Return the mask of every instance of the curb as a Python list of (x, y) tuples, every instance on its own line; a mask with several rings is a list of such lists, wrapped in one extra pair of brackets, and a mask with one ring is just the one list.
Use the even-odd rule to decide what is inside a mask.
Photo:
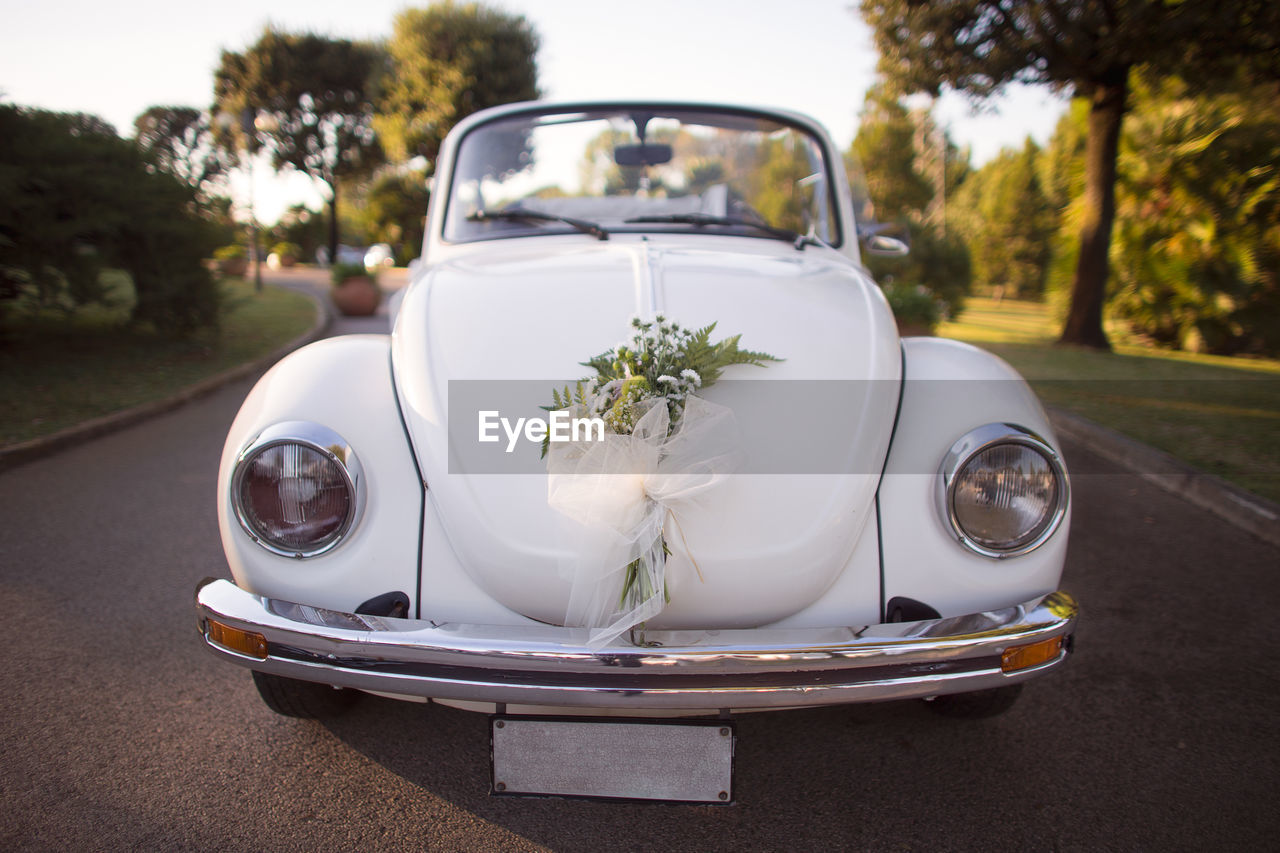
[(1125, 468), (1147, 481), (1225, 520), (1274, 546), (1280, 547), (1280, 505), (1242, 489), (1215, 476), (1198, 470), (1168, 454), (1070, 412), (1048, 408), (1050, 420), (1057, 434), (1085, 445), (1095, 454)]
[(308, 331), (269, 353), (186, 387), (167, 398), (152, 401), (124, 410), (112, 413), (69, 427), (49, 435), (29, 440), (0, 450), (0, 472), (10, 469), (74, 445), (118, 430), (174, 409), (211, 393), (233, 382), (265, 369), (294, 350), (323, 336), (331, 322), (331, 317), (322, 300), (314, 294), (295, 289), (312, 300), (317, 318)]

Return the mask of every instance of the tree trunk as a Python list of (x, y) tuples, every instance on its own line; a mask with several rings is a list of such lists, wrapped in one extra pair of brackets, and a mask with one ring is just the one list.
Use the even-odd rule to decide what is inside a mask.
[(1072, 290), (1070, 310), (1059, 342), (1109, 350), (1110, 345), (1102, 326), (1102, 315), (1108, 275), (1108, 257), (1115, 212), (1115, 189), (1119, 135), (1125, 110), (1128, 70), (1124, 69), (1115, 80), (1097, 85), (1092, 95), (1086, 146), (1084, 223), (1081, 232), (1079, 256)]
[(338, 192), (337, 180), (330, 181), (331, 197), (328, 203), (329, 209), (329, 231), (328, 244), (330, 263), (337, 263), (337, 251), (339, 236), (339, 226), (337, 210)]

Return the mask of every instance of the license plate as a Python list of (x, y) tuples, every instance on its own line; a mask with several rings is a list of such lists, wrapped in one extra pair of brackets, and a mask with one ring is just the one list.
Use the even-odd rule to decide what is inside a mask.
[(732, 724), (725, 721), (680, 721), (590, 720), (549, 718), (491, 717), (492, 793), (499, 795), (539, 795), (726, 804), (732, 801), (732, 768), (735, 736)]

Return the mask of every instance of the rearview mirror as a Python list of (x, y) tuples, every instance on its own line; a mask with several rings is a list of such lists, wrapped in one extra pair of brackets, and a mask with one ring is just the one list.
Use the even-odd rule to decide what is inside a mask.
[(629, 144), (616, 146), (614, 150), (614, 158), (617, 165), (627, 167), (635, 167), (659, 165), (667, 163), (672, 159), (673, 151), (671, 146), (666, 144)]

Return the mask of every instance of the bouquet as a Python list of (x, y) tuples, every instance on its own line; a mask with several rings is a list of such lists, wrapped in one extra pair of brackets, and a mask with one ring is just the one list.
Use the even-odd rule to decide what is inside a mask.
[[(604, 420), (604, 441), (566, 447), (543, 440), (543, 455), (548, 458), (549, 499), (553, 506), (596, 532), (583, 535), (593, 543), (578, 547), (567, 623), (593, 628), (592, 642), (601, 645), (657, 613), (668, 600), (663, 570), (669, 553), (665, 521), (675, 519), (673, 505), (712, 485), (734, 465), (732, 411), (699, 398), (697, 392), (714, 384), (725, 368), (739, 363), (761, 366), (780, 360), (767, 353), (741, 349), (738, 335), (712, 343), (715, 324), (690, 330), (659, 315), (651, 321), (632, 318), (630, 338), (584, 364), (596, 375), (554, 392), (548, 411), (568, 410), (574, 415)], [(621, 581), (614, 577), (621, 565)]]

